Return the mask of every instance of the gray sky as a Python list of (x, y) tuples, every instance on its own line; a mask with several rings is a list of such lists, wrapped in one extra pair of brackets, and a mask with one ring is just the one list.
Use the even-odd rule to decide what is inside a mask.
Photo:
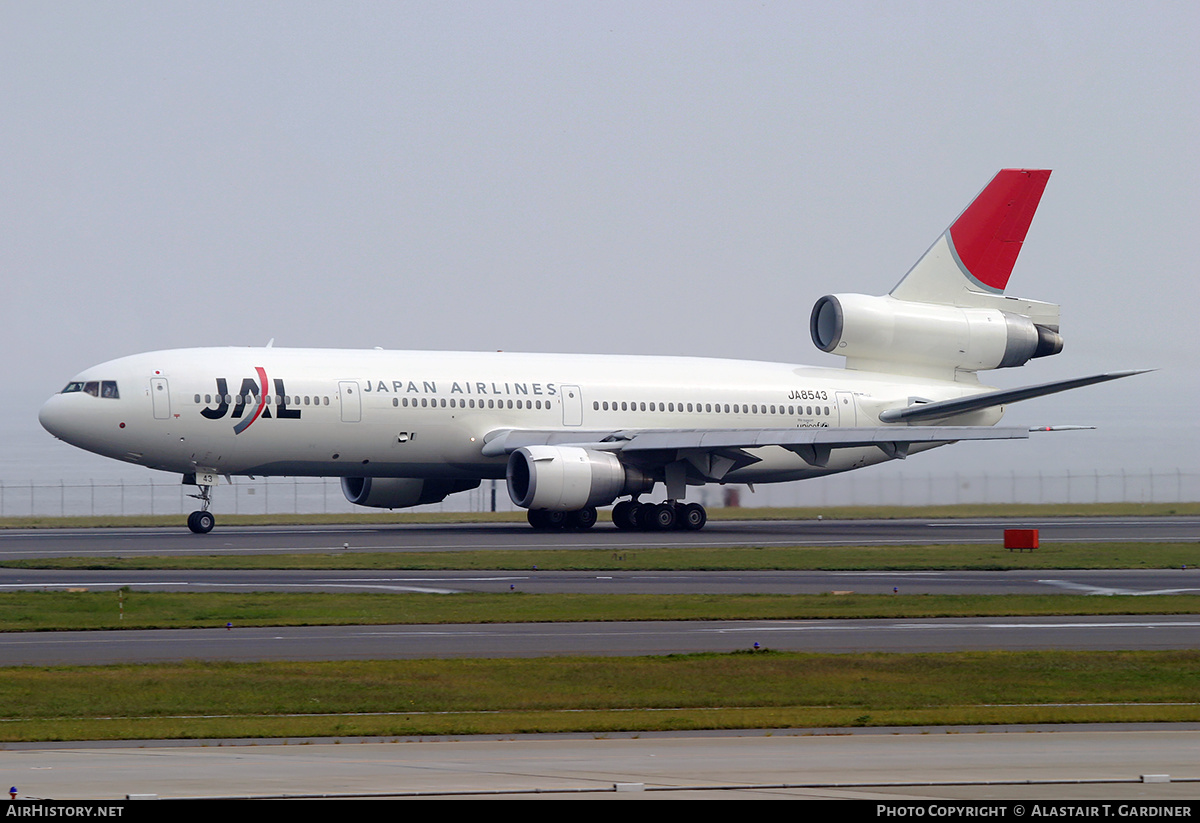
[(0, 0), (0, 262), (5, 290), (0, 326), (7, 389), (0, 404), (0, 480), (34, 477), (51, 465), (68, 480), (135, 470), (58, 445), (35, 422), (40, 402), (88, 365), (139, 351), (200, 345), (316, 346), (688, 354), (841, 365), (811, 345), (806, 320), (816, 298), (838, 290), (885, 294), (999, 167), (1049, 167), (1054, 173), (1010, 284), (1010, 293), (1062, 303), (1065, 353), (1020, 369), (987, 373), (984, 380), (1007, 387), (1118, 368), (1158, 367), (1158, 373), (1013, 407), (1007, 422), (1097, 424), (1102, 430), (1025, 445), (989, 444), (918, 460), (1094, 468), (1191, 468), (1197, 463), (1196, 278), (1200, 7), (1194, 3), (818, 3), (36, 2)]

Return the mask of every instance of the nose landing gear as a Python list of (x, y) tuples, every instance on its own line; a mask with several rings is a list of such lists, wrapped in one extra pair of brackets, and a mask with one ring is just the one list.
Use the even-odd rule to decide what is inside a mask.
[(188, 527), (194, 534), (207, 534), (215, 527), (215, 516), (208, 510), (211, 503), (211, 484), (198, 483), (199, 493), (190, 496), (201, 501), (201, 509), (190, 513), (187, 520)]

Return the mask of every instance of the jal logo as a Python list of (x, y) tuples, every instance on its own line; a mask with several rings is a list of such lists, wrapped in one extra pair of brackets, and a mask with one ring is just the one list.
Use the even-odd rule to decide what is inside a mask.
[(301, 419), (301, 410), (287, 407), (288, 396), (283, 379), (274, 378), (274, 415), (266, 401), (273, 396), (268, 393), (268, 379), (264, 368), (256, 367), (258, 382), (253, 378), (243, 378), (239, 392), (235, 397), (230, 395), (226, 378), (216, 377), (216, 406), (206, 406), (200, 413), (207, 419), (216, 420), (228, 417), (240, 421), (234, 425), (234, 434), (241, 434), (260, 418)]

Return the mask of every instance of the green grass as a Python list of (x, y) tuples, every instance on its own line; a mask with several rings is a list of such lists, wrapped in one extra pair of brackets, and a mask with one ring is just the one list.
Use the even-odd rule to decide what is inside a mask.
[(4, 561), (1, 568), (120, 570), (151, 569), (288, 569), (441, 570), (664, 570), (968, 570), (1174, 568), (1200, 566), (1200, 542), (1049, 543), (1032, 552), (1005, 551), (998, 536), (993, 544), (808, 547), (746, 547), (700, 548), (493, 550), (439, 552), (403, 550), (360, 552), (331, 547), (328, 552), (184, 556), (43, 558)]
[(822, 655), (766, 652), (623, 658), (571, 658), (234, 664), (212, 663), (56, 668), (8, 668), (0, 682), (0, 741), (45, 740), (590, 732), (702, 729), (957, 724), (1200, 721), (1200, 652), (1024, 652)]
[(215, 628), (231, 622), (236, 626), (274, 626), (614, 621), (960, 617), (968, 616), (1151, 614), (1200, 614), (1200, 595), (1129, 596), (1037, 595), (692, 595), (468, 593), (452, 595), (357, 593), (184, 593), (135, 591), (131, 592), (12, 592), (0, 594), (0, 631)]

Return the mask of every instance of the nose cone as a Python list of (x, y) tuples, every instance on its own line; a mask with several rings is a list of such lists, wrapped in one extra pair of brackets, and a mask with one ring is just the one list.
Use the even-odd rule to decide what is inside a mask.
[(74, 446), (88, 450), (103, 453), (103, 432), (104, 416), (96, 406), (96, 398), (81, 392), (55, 394), (45, 402), (38, 413), (39, 421), (45, 430), (57, 438)]
[(44, 429), (54, 436), (70, 443), (69, 431), (71, 414), (65, 402), (65, 395), (57, 394), (47, 400), (40, 409), (38, 417), (40, 423)]

